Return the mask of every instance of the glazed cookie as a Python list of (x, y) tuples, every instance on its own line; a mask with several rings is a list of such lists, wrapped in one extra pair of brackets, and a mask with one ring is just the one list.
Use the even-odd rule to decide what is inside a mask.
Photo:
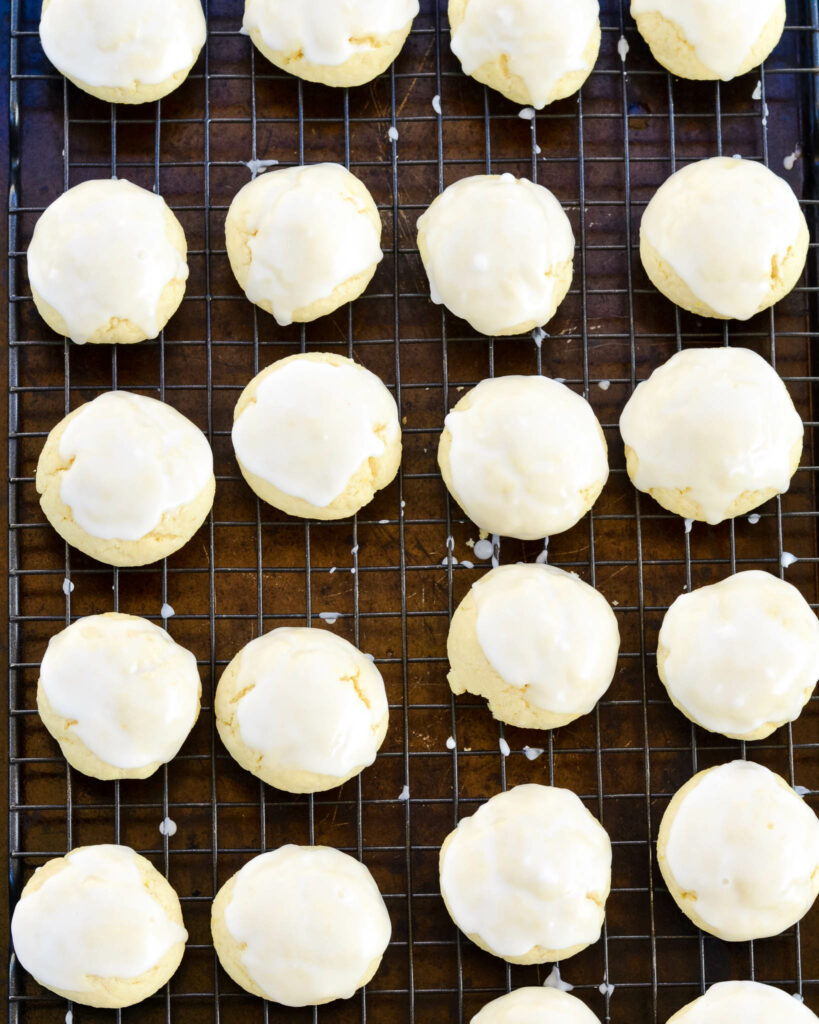
[(56, 739), (68, 763), (84, 774), (103, 780), (146, 778), (175, 757), (196, 722), (200, 707), (201, 686), (195, 656), (172, 640), (168, 633), (144, 618), (114, 613), (81, 618), (51, 638), (41, 665), (36, 704), (46, 730)]
[(220, 679), (215, 698), (216, 726), (229, 753), (240, 765), (277, 789), (295, 793), (319, 792), (339, 786), (373, 763), (384, 739), (388, 722), (388, 705), (382, 677), (373, 662), (344, 639), (323, 629), (280, 627), (250, 642), (233, 658)]
[(380, 891), (366, 866), (350, 856), (332, 848), (288, 845), (253, 858), (219, 890), (212, 908), (211, 923), (214, 945), (222, 966), (236, 983), (251, 994), (291, 1007), (318, 1005), (349, 997), (369, 982), (377, 970), (392, 934), (390, 919)]
[(465, 73), (517, 103), (530, 105), (538, 109), (578, 91), (592, 70), (600, 50), (601, 34), (598, 0), (577, 0), (569, 5), (559, 0), (513, 0), (500, 5), (492, 0), (449, 0), (449, 18), (451, 30), (451, 46)]
[(763, 62), (780, 40), (786, 20), (786, 0), (631, 0), (631, 13), (641, 34), (656, 60), (674, 75), (687, 79), (728, 81), (749, 71)]
[(508, 724), (524, 728), (553, 729), (591, 711), (612, 682), (619, 652), (619, 633), (615, 615), (603, 596), (575, 575), (547, 565), (519, 564), (496, 567), (474, 584), (453, 615), (448, 638), (449, 684), (455, 695), (467, 692), (485, 697), (495, 718)]
[(78, 848), (41, 866), (26, 884), (14, 911), (10, 930), (17, 959), (39, 984), (65, 999), (87, 1006), (117, 1009), (141, 1002), (166, 984), (181, 962), (187, 937), (178, 896), (163, 876), (143, 857), (127, 846), (101, 845)]
[(186, 79), (206, 41), (206, 24), (200, 0), (43, 0), (39, 36), (46, 55), (58, 71), (85, 92), (111, 103), (139, 104), (157, 100), (173, 91)]
[(764, 739), (783, 724), (796, 720), (809, 699), (819, 678), (819, 620), (796, 587), (763, 571), (745, 571), (677, 597), (664, 617), (658, 640), (657, 669), (674, 705), (690, 719), (707, 730), (745, 741)]
[(201, 526), (211, 509), (215, 488), (212, 451), (203, 433), (189, 420), (166, 403), (124, 391), (106, 392), (70, 413), (49, 434), (37, 464), (36, 487), (45, 516), (64, 540), (89, 556), (114, 566), (140, 566), (165, 558), (183, 546)]
[(639, 384), (624, 408), (619, 425), (625, 448), (628, 474), (637, 490), (649, 493), (661, 506), (683, 517), (714, 525), (747, 512), (787, 489), (801, 459), (804, 428), (783, 381), (767, 361), (747, 348), (717, 347), (679, 351)]
[(477, 332), (497, 336), (522, 334), (548, 322), (567, 293), (573, 274), (574, 238), (570, 223), (555, 195), (542, 186), (507, 173), (502, 175), (480, 175), (464, 178), (446, 188), (417, 221), (418, 246), (429, 281), (431, 299), (467, 321)]
[(640, 224), (640, 257), (650, 281), (671, 301), (698, 316), (745, 320), (778, 302), (794, 288), (804, 269), (809, 245), (808, 227), (798, 200), (788, 183), (760, 163), (733, 157), (718, 157), (689, 164), (666, 180), (647, 205)]
[(582, 1001), (566, 992), (546, 987), (525, 987), (513, 991), (486, 1004), (471, 1020), (470, 1024), (532, 1024), (600, 1024), (599, 1020), (585, 1005)]
[(418, 0), (245, 0), (243, 28), (263, 55), (279, 68), (309, 81), (337, 87), (353, 87), (367, 83), (387, 69), (401, 51), (419, 9)]
[(41, 316), (57, 334), (70, 337), (76, 343), (128, 344), (156, 338), (183, 300), (188, 276), (186, 237), (180, 223), (161, 197), (124, 180), (89, 180), (67, 191), (48, 207), (37, 222), (26, 258), (33, 300)]
[(726, 941), (743, 941), (778, 935), (805, 916), (819, 892), (819, 818), (781, 777), (753, 762), (738, 760), (698, 773), (676, 793), (662, 819), (656, 850), (662, 875), (675, 902), (697, 927)]
[(713, 984), (705, 994), (685, 1006), (668, 1020), (666, 1024), (725, 1024), (730, 1021), (747, 1024), (817, 1024), (818, 1017), (798, 999), (775, 987), (751, 981), (731, 981)]
[(381, 245), (381, 218), (367, 187), (340, 164), (325, 163), (273, 170), (251, 181), (236, 194), (229, 208), (226, 223), (227, 252), (234, 275), (249, 300), (273, 315), (279, 325), (312, 321), (357, 298), (365, 290), (383, 256)]
[(401, 458), (401, 431), (395, 399), (377, 376), (348, 358), (328, 353), (302, 353), (276, 362), (257, 375), (243, 391), (235, 408), (232, 441), (241, 472), (254, 492), (266, 502), (292, 515), (326, 521), (353, 516), (396, 477)]
[(493, 797), (473, 815), (462, 819), (443, 844), (440, 855), (440, 880), (443, 899), (455, 924), (480, 948), (517, 965), (542, 963), (569, 958), (599, 939), (611, 880), (611, 844), (608, 834), (570, 790), (527, 783)]
[(571, 529), (594, 504), (608, 477), (607, 447), (601, 428), (588, 402), (564, 385), (545, 376), (510, 376), (486, 379), (464, 395), (447, 417), (439, 443), (438, 461), (445, 484), (453, 498), (475, 524), (487, 532), (526, 540), (542, 538)]

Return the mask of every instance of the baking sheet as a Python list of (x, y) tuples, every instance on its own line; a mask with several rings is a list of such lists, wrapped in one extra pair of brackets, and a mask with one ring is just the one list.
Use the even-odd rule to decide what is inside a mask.
[[(119, 841), (145, 852), (168, 876), (181, 897), (192, 944), (167, 991), (122, 1014), (73, 1007), (73, 1021), (192, 1021), (463, 1021), (507, 987), (541, 983), (552, 969), (509, 967), (459, 937), (437, 893), (437, 848), (456, 821), (498, 790), (525, 781), (552, 782), (578, 791), (614, 840), (613, 886), (603, 939), (559, 969), (600, 1020), (662, 1022), (711, 981), (749, 976), (781, 984), (819, 1011), (819, 910), (782, 937), (732, 946), (700, 935), (673, 905), (658, 874), (652, 840), (669, 797), (696, 769), (748, 754), (811, 791), (806, 799), (819, 809), (819, 703), (815, 698), (796, 724), (749, 748), (691, 727), (670, 705), (656, 676), (654, 653), (661, 615), (678, 593), (743, 568), (780, 572), (817, 603), (814, 389), (810, 331), (816, 327), (815, 248), (804, 281), (777, 309), (745, 324), (720, 325), (678, 312), (650, 286), (638, 262), (637, 229), (644, 204), (676, 165), (722, 152), (765, 160), (795, 187), (815, 228), (812, 125), (816, 2), (789, 2), (785, 38), (763, 70), (726, 85), (674, 81), (654, 63), (621, 2), (604, 0), (602, 56), (582, 92), (525, 121), (516, 107), (462, 75), (449, 47), (445, 4), (427, 0), (396, 66), (371, 85), (345, 93), (301, 82), (272, 68), (239, 33), (242, 0), (208, 0), (209, 46), (185, 86), (157, 105), (112, 108), (69, 87), (44, 59), (36, 36), (39, 0), (11, 0), (10, 435), (10, 861), (13, 899), (36, 866), (78, 844)], [(434, 459), (442, 418), (464, 389), (489, 375), (515, 372), (552, 374), (588, 396), (604, 427), (614, 471), (591, 516), (549, 543), (549, 560), (595, 584), (614, 605), (623, 640), (615, 683), (594, 713), (552, 734), (499, 727), (475, 697), (451, 698), (446, 682), (445, 639), (451, 610), (485, 569), (468, 544), (479, 536), (446, 495)], [(691, 530), (634, 490), (626, 478), (616, 419), (634, 384), (683, 345), (745, 344), (775, 362), (809, 427), (802, 465), (788, 494), (760, 509), (762, 519)], [(166, 399), (199, 424), (214, 443), (218, 484), (213, 516), (188, 545), (165, 563), (138, 570), (111, 570), (65, 547), (40, 513), (32, 476), (46, 432), (71, 408), (114, 386)], [(372, 985), (349, 1002), (300, 1011), (267, 1006), (240, 991), (217, 966), (209, 938), (209, 904), (216, 889), (252, 855), (285, 842), (326, 842), (363, 858), (384, 892), (393, 922), (393, 942)], [(285, 623), (328, 627), (375, 655), (392, 703), (389, 734), (376, 764), (341, 789), (309, 799), (268, 790), (229, 759), (214, 733), (210, 697), (222, 668), (253, 635)], [(229, 440), (233, 404), (257, 369), (299, 350), (350, 353), (394, 389), (406, 428), (401, 476), (353, 521), (304, 524), (259, 505), (238, 474)], [(38, 665), (49, 637), (77, 616), (117, 609), (155, 619), (166, 602), (176, 611), (167, 628), (200, 659), (204, 711), (180, 757), (150, 780), (107, 785), (70, 772), (33, 711)], [(159, 190), (182, 220), (189, 241), (191, 274), (186, 299), (159, 341), (117, 349), (75, 346), (50, 334), (31, 303), (23, 256), (39, 212), (68, 186), (113, 174)], [(443, 185), (487, 170), (527, 175), (550, 187), (567, 208), (578, 242), (574, 284), (540, 348), (529, 338), (491, 342), (431, 303), (415, 243), (414, 221)], [(279, 328), (243, 298), (229, 270), (222, 231), (227, 205), (259, 159), (287, 164), (333, 160), (345, 163), (370, 187), (383, 215), (385, 258), (362, 300), (306, 327)], [(10, 1020), (24, 1024), (61, 1020), (68, 1007), (38, 987), (11, 959)], [(503, 540), (500, 562), (533, 561), (544, 545)], [(158, 832), (166, 815), (179, 826), (173, 838)], [(523, 757), (523, 745), (545, 748), (535, 762)], [(779, 563), (785, 550), (800, 558), (785, 571)], [(782, 161), (799, 147), (803, 151), (787, 172)]]

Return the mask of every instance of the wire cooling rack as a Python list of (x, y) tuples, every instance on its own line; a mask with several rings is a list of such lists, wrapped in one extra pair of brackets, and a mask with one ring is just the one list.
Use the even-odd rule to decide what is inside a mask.
[[(715, 980), (746, 976), (779, 984), (819, 1010), (819, 911), (774, 940), (730, 945), (702, 935), (679, 913), (662, 885), (652, 849), (658, 822), (671, 794), (697, 769), (747, 754), (809, 791), (806, 799), (819, 808), (819, 703), (815, 698), (797, 723), (748, 748), (693, 728), (670, 706), (656, 676), (654, 653), (660, 616), (680, 591), (753, 566), (785, 576), (817, 605), (814, 377), (810, 340), (817, 323), (816, 248), (812, 245), (807, 278), (776, 309), (745, 324), (704, 322), (674, 309), (651, 288), (639, 264), (636, 227), (648, 197), (676, 166), (722, 152), (765, 161), (794, 186), (817, 236), (814, 133), (817, 0), (789, 2), (785, 38), (764, 68), (729, 84), (675, 82), (653, 62), (620, 1), (604, 0), (602, 57), (582, 93), (527, 119), (512, 105), (463, 76), (450, 52), (445, 4), (426, 0), (400, 60), (372, 85), (348, 92), (310, 85), (275, 71), (239, 33), (242, 0), (208, 0), (209, 45), (186, 85), (147, 108), (108, 107), (68, 86), (43, 57), (37, 36), (39, 0), (11, 0), (11, 166), (9, 281), (10, 858), (12, 901), (37, 865), (79, 844), (118, 841), (135, 846), (164, 870), (181, 897), (191, 945), (166, 991), (122, 1013), (68, 1007), (35, 984), (10, 957), (10, 1020), (22, 1024), (59, 1020), (169, 1022), (468, 1020), (482, 1004), (511, 987), (542, 982), (552, 969), (512, 967), (475, 949), (451, 924), (438, 893), (438, 846), (457, 820), (493, 793), (523, 781), (553, 782), (576, 790), (609, 831), (614, 843), (613, 887), (602, 940), (559, 968), (600, 1020), (660, 1022)], [(574, 570), (604, 593), (616, 610), (623, 641), (616, 680), (594, 713), (552, 734), (499, 727), (475, 698), (451, 698), (446, 682), (445, 638), (452, 608), (487, 567), (470, 548), (479, 535), (446, 496), (434, 459), (442, 419), (463, 390), (489, 374), (544, 372), (587, 395), (603, 423), (611, 454), (612, 477), (591, 516), (547, 545), (549, 562)], [(682, 345), (747, 344), (776, 364), (809, 428), (803, 461), (790, 492), (753, 515), (716, 528), (685, 526), (629, 486), (616, 427), (618, 413), (635, 384)], [(214, 447), (218, 482), (214, 514), (191, 542), (168, 562), (138, 570), (111, 570), (63, 546), (38, 509), (32, 475), (46, 433), (68, 410), (114, 386), (166, 399), (205, 429)], [(251, 856), (285, 842), (328, 843), (364, 859), (387, 897), (394, 939), (372, 985), (348, 1002), (301, 1012), (264, 1004), (238, 990), (216, 964), (207, 923), (214, 890)], [(212, 691), (223, 666), (250, 637), (284, 622), (331, 628), (376, 656), (392, 704), (389, 736), (375, 765), (338, 791), (293, 798), (265, 787), (230, 761), (214, 733)], [(323, 349), (354, 355), (393, 388), (405, 428), (405, 457), (399, 478), (352, 522), (303, 524), (258, 503), (238, 475), (229, 440), (232, 406), (257, 370), (292, 351)], [(162, 192), (187, 229), (192, 277), (182, 307), (158, 341), (120, 349), (75, 346), (50, 334), (31, 303), (23, 256), (38, 214), (67, 187), (113, 173)], [(34, 712), (38, 665), (48, 638), (76, 616), (116, 609), (152, 617), (197, 654), (204, 683), (203, 713), (181, 755), (149, 781), (103, 784), (69, 771)], [(527, 175), (551, 187), (569, 211), (578, 241), (574, 287), (542, 339), (486, 340), (430, 302), (415, 242), (415, 219), (446, 183), (490, 169)], [(232, 195), (270, 160), (283, 165), (323, 160), (344, 162), (368, 184), (383, 214), (385, 257), (369, 290), (355, 305), (305, 327), (280, 328), (243, 299), (228, 269), (222, 225)], [(502, 562), (536, 559), (545, 545), (505, 541), (495, 551)], [(543, 748), (532, 761), (522, 748)]]

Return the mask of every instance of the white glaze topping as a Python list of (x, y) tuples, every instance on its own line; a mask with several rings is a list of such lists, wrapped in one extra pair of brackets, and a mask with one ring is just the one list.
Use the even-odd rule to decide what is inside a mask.
[(687, 165), (665, 181), (649, 203), (641, 221), (641, 230), (652, 247), (688, 286), (695, 296), (723, 317), (749, 320), (770, 297), (773, 267), (781, 265), (805, 223), (797, 198), (788, 183), (758, 162), (721, 156)]
[(345, 491), (350, 479), (368, 459), (380, 457), (401, 436), (395, 400), (378, 377), (361, 366), (348, 363), (338, 365), (306, 359), (294, 359), (267, 376), (257, 388), (254, 402), (247, 406), (233, 425), (232, 438), (237, 457), (244, 467), (290, 496), (301, 498), (320, 508), (328, 505)]
[(367, 215), (359, 186), (351, 173), (339, 164), (325, 163), (271, 171), (244, 186), (233, 201), (229, 218), (237, 217), (247, 235), (251, 259), (245, 290), (251, 302), (270, 301), (276, 321), (283, 326), (291, 323), (295, 313), (332, 294), (338, 287), (367, 270), (383, 258), (379, 231)]
[(664, 617), (658, 643), (665, 651), (664, 675), (670, 694), (689, 716), (711, 731), (740, 736), (753, 733), (765, 724), (791, 721), (798, 717), (807, 697), (819, 678), (819, 621), (796, 587), (763, 571), (745, 571), (678, 597)]
[(357, 54), (373, 48), (377, 41), (404, 27), (419, 13), (419, 0), (246, 0), (243, 27), (246, 32), (257, 30), (267, 47), (286, 56), (301, 51), (304, 60), (316, 65), (339, 66)]
[(82, 344), (113, 320), (129, 320), (150, 339), (159, 335), (158, 309), (163, 291), (173, 280), (187, 280), (188, 268), (184, 256), (173, 246), (166, 233), (167, 206), (161, 197), (123, 179), (86, 181), (64, 193), (48, 207), (37, 222), (27, 256), (29, 278), (34, 291), (64, 319), (71, 339)]
[(122, 391), (104, 393), (81, 408), (65, 428), (58, 444), (61, 461), (71, 464), (61, 474), (60, 495), (79, 526), (89, 534), (102, 539), (140, 540), (157, 528), (163, 516), (194, 500), (205, 488), (213, 475), (213, 456), (205, 435), (175, 408), (154, 399)]
[(768, 22), (777, 10), (780, 0), (631, 0), (631, 17), (647, 13), (656, 13), (678, 26), (687, 42), (693, 49), (698, 59), (710, 70), (724, 80), (730, 80), (737, 75)]
[(585, 70), (587, 66), (584, 55), (599, 19), (599, 0), (574, 0), (570, 5), (561, 0), (469, 0), (463, 22), (451, 35), (452, 52), (460, 59), (465, 74), (471, 74), (487, 62), (497, 62), (503, 55), (508, 63), (509, 73), (522, 79), (530, 95), (532, 104), (539, 109), (545, 105), (560, 79), (569, 72)]
[(627, 403), (620, 418), (620, 430), (625, 444), (633, 449), (640, 461), (633, 484), (641, 491), (663, 488), (685, 491), (698, 502), (705, 521), (714, 525), (725, 519), (733, 502), (744, 493), (774, 488), (781, 493), (789, 489), (792, 453), (803, 435), (802, 421), (791, 403), (785, 384), (768, 363), (749, 349), (720, 347), (679, 351), (640, 384)]
[(61, 72), (74, 79), (95, 87), (122, 88), (163, 83), (177, 73), (185, 71), (194, 63), (206, 40), (206, 23), (200, 0), (50, 0), (40, 22), (40, 38), (47, 57)]
[(382, 955), (391, 936), (391, 925), (384, 901), (367, 867), (351, 857), (332, 848), (288, 845), (256, 857), (241, 869), (225, 912), (225, 923), (233, 939), (244, 945), (240, 960), (252, 979), (273, 1000), (288, 1006), (310, 1005), (334, 998), (349, 998), (358, 988), (372, 962)]
[(477, 607), (476, 631), (480, 647), (493, 668), (510, 685), (526, 690), (528, 704), (556, 713), (588, 713), (611, 683), (616, 668), (619, 645), (619, 634), (615, 615), (604, 597), (577, 577), (554, 567), (536, 564), (502, 566), (492, 570), (472, 587)]
[(599, 1020), (580, 999), (553, 988), (540, 986), (517, 989), (486, 1004), (471, 1020), (471, 1024), (600, 1024)]
[(465, 178), (447, 187), (418, 221), (418, 229), (426, 238), (427, 257), (425, 267), (429, 279), (432, 302), (442, 304), (484, 334), (493, 335), (532, 321), (542, 326), (552, 314), (556, 277), (574, 255), (574, 236), (568, 219), (556, 197), (545, 187), (509, 175), (481, 175)]
[(360, 767), (371, 765), (376, 758), (378, 725), (387, 713), (388, 706), (382, 677), (374, 664), (344, 639), (324, 629), (282, 627), (263, 635), (246, 646), (240, 654), (239, 690), (246, 691), (237, 704), (237, 715), (241, 737), (246, 746), (263, 754), (267, 761), (289, 769), (341, 777)]
[(134, 851), (125, 846), (101, 845), (78, 849), (68, 854), (65, 867), (46, 881), (38, 891), (26, 895), (17, 905), (12, 922), (12, 936), (16, 955), (27, 971), (49, 988), (80, 993), (93, 991), (89, 978), (118, 979), (137, 978), (155, 966), (174, 945), (187, 939), (186, 929), (169, 919), (161, 904), (146, 890)]
[(198, 715), (200, 682), (195, 659), (191, 652), (176, 644), (166, 632), (143, 618), (96, 615), (78, 620), (50, 639), (41, 667), (40, 684), (53, 710), (71, 723), (69, 729), (101, 760), (120, 769), (131, 769), (171, 760), (181, 747)]
[(759, 764), (740, 760), (724, 764), (707, 773), (684, 797), (672, 821), (667, 837), (666, 864), (681, 891), (697, 895), (692, 907), (702, 920), (731, 942), (778, 934), (803, 916), (814, 899), (819, 868), (819, 820), (809, 806), (791, 790), (782, 787), (777, 776)]
[(588, 402), (564, 385), (541, 376), (509, 376), (483, 380), (469, 393), (470, 407), (451, 411), (444, 422), (452, 437), (449, 459), (454, 493), (471, 519), (488, 532), (524, 539), (541, 538), (570, 529), (589, 507), (584, 493), (608, 479), (607, 453), (598, 422)]
[(817, 1016), (799, 1000), (778, 988), (752, 981), (731, 981), (713, 984), (704, 995), (690, 1003), (673, 1016), (673, 1024), (726, 1024), (731, 1021), (740, 1024), (816, 1024)]
[(556, 952), (578, 945), (594, 943), (599, 937), (604, 915), (603, 903), (610, 883), (611, 845), (608, 835), (575, 794), (567, 790), (527, 783), (493, 797), (470, 817), (461, 820), (441, 863), (441, 889), (455, 922), (467, 935), (476, 935), (498, 956), (521, 957), (537, 946)]

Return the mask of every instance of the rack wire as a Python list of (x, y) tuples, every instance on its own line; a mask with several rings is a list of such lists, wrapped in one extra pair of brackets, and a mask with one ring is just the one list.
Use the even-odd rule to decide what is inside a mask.
[[(810, 342), (817, 325), (816, 242), (805, 279), (776, 309), (745, 324), (703, 322), (676, 310), (652, 290), (640, 266), (636, 246), (638, 220), (650, 195), (675, 167), (718, 152), (763, 160), (794, 185), (816, 236), (815, 133), (818, 0), (791, 0), (784, 39), (762, 70), (728, 84), (680, 82), (655, 65), (620, 0), (604, 0), (602, 57), (582, 93), (526, 120), (515, 107), (463, 76), (449, 49), (445, 3), (425, 0), (404, 53), (370, 88), (331, 91), (278, 73), (239, 34), (242, 0), (206, 0), (209, 44), (188, 82), (170, 97), (144, 108), (109, 107), (78, 92), (53, 71), (38, 47), (38, 0), (11, 0), (11, 155), (9, 286), (10, 865), (13, 900), (35, 867), (79, 844), (120, 841), (145, 853), (164, 871), (181, 896), (191, 945), (168, 988), (137, 1008), (120, 1012), (70, 1007), (75, 1021), (380, 1021), (468, 1020), (484, 1002), (514, 986), (543, 983), (552, 967), (512, 967), (475, 949), (448, 920), (437, 887), (437, 849), (456, 821), (496, 791), (527, 780), (574, 788), (608, 829), (614, 842), (613, 884), (602, 941), (559, 967), (562, 975), (602, 1021), (660, 1023), (714, 980), (747, 976), (781, 985), (819, 1010), (819, 912), (775, 940), (729, 945), (698, 933), (676, 909), (658, 875), (653, 849), (658, 821), (670, 796), (695, 770), (742, 755), (761, 761), (808, 791), (806, 799), (819, 809), (819, 702), (814, 698), (798, 722), (749, 747), (692, 728), (671, 706), (656, 678), (654, 651), (660, 618), (677, 593), (747, 567), (785, 575), (817, 607), (816, 385)], [(612, 460), (612, 478), (592, 513), (577, 527), (548, 541), (549, 562), (575, 571), (603, 592), (617, 612), (623, 643), (615, 682), (594, 713), (552, 734), (498, 727), (481, 701), (451, 697), (446, 682), (445, 637), (452, 609), (486, 567), (470, 549), (479, 534), (446, 495), (434, 461), (442, 418), (463, 390), (489, 374), (546, 372), (588, 396), (604, 426)], [(690, 531), (628, 485), (616, 424), (619, 410), (638, 380), (680, 347), (702, 344), (745, 344), (769, 358), (786, 381), (807, 426), (805, 456), (790, 491), (749, 518)], [(113, 571), (63, 546), (39, 513), (32, 475), (45, 434), (69, 409), (114, 386), (166, 399), (202, 426), (214, 446), (218, 484), (214, 514), (184, 550), (156, 567)], [(393, 942), (373, 983), (350, 1001), (298, 1012), (263, 1003), (241, 992), (218, 967), (209, 938), (209, 906), (217, 888), (252, 855), (285, 842), (329, 843), (364, 859), (383, 890), (393, 922)], [(392, 724), (377, 764), (336, 792), (296, 798), (265, 787), (230, 761), (215, 734), (210, 700), (221, 669), (250, 637), (284, 622), (331, 628), (373, 654), (387, 682)], [(261, 367), (293, 351), (325, 349), (356, 356), (393, 388), (404, 425), (405, 458), (398, 480), (351, 522), (297, 523), (256, 501), (238, 474), (228, 441), (232, 407), (245, 384)], [(121, 349), (75, 346), (49, 333), (31, 303), (23, 258), (37, 216), (58, 194), (83, 179), (120, 175), (163, 193), (188, 232), (191, 276), (183, 305), (158, 341)], [(77, 617), (111, 609), (152, 617), (197, 654), (204, 684), (203, 713), (181, 755), (149, 781), (102, 784), (68, 769), (33, 710), (38, 664), (49, 636)], [(465, 175), (490, 171), (523, 174), (549, 186), (569, 211), (578, 243), (574, 286), (539, 346), (530, 338), (487, 342), (430, 301), (415, 242), (414, 220), (444, 185)], [(332, 160), (346, 164), (370, 186), (383, 216), (385, 257), (368, 292), (354, 305), (306, 327), (279, 328), (244, 299), (228, 271), (222, 224), (230, 199), (263, 160), (286, 164)], [(57, 1020), (68, 1007), (33, 983), (11, 955), (9, 1020), (18, 1024)], [(545, 545), (495, 541), (496, 559), (533, 561)], [(168, 817), (178, 826), (173, 837), (157, 827)], [(532, 761), (523, 746), (544, 750)]]

